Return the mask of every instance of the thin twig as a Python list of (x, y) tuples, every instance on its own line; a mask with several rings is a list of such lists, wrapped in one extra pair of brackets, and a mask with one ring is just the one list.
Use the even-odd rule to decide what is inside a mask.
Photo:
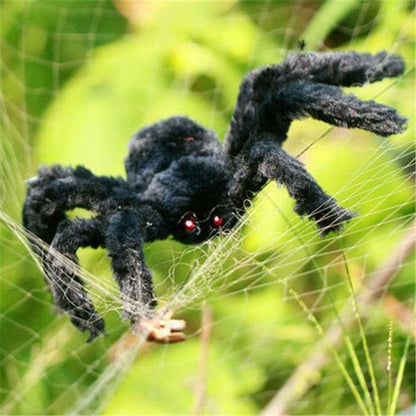
[[(342, 335), (346, 328), (354, 322), (354, 317), (349, 308), (345, 308), (342, 314), (342, 319), (343, 325), (341, 326), (338, 319), (334, 320), (326, 332), (326, 340), (321, 339), (314, 347), (310, 353), (306, 358), (295, 370), (283, 386), (266, 406), (260, 414), (266, 416), (276, 415), (283, 416), (287, 414), (291, 406), (297, 403), (319, 379), (317, 376), (322, 368), (328, 363), (330, 356), (327, 345), (328, 338), (334, 348), (340, 345), (342, 341)], [(414, 252), (416, 239), (416, 219), (412, 223), (403, 239), (403, 243), (383, 265), (368, 277), (361, 294), (357, 299), (358, 304), (361, 308), (366, 307), (381, 298), (393, 278), (394, 278), (408, 256)]]
[(210, 308), (204, 303), (202, 310), (201, 335), (201, 348), (199, 360), (199, 370), (195, 390), (196, 395), (194, 413), (196, 415), (202, 415), (205, 401), (208, 364), (209, 341), (210, 342), (212, 319), (212, 313)]

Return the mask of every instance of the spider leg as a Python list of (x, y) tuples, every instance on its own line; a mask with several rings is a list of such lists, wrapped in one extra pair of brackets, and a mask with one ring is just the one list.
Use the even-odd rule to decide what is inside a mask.
[(78, 207), (98, 212), (105, 210), (107, 201), (114, 195), (114, 189), (123, 187), (124, 181), (119, 178), (96, 176), (90, 171), (80, 166), (74, 168), (55, 165), (40, 168), (37, 176), (28, 180), (28, 189), (23, 211), (23, 225), (46, 243), (50, 244), (55, 235), (58, 225), (66, 218), (65, 211)]
[(400, 133), (405, 129), (406, 119), (398, 114), (396, 110), (388, 106), (371, 101), (363, 101), (352, 95), (345, 95), (339, 87), (323, 84), (318, 84), (302, 81), (297, 81), (287, 85), (280, 90), (273, 93), (264, 103), (259, 106), (256, 128), (259, 133), (266, 132), (273, 132), (287, 124), (294, 120), (308, 115), (336, 126), (351, 128), (359, 128), (370, 131), (383, 136)]
[(146, 265), (142, 249), (144, 241), (148, 241), (165, 236), (159, 235), (159, 230), (163, 228), (163, 222), (157, 211), (147, 206), (135, 210), (125, 209), (111, 216), (106, 238), (106, 245), (115, 277), (120, 289), (124, 312), (124, 316), (130, 320), (132, 325), (138, 322), (143, 318), (150, 318), (154, 315), (152, 310), (156, 305), (156, 300), (153, 294), (152, 274)]
[[(76, 220), (72, 222), (67, 219), (65, 211), (80, 207), (105, 215), (108, 210), (116, 209), (110, 205), (118, 204), (114, 197), (128, 185), (121, 179), (94, 175), (88, 170), (80, 166), (74, 168), (55, 165), (48, 168), (44, 167), (40, 168), (37, 176), (28, 180), (28, 189), (23, 211), (23, 225), (36, 236), (28, 235), (34, 251), (41, 257), (47, 282), (50, 286), (55, 302), (60, 309), (69, 313), (72, 322), (81, 330), (89, 329), (91, 340), (104, 330), (104, 321), (95, 311), (89, 299), (77, 273), (71, 264), (64, 260), (67, 258), (77, 263), (76, 251), (79, 247), (103, 245), (105, 240), (103, 235), (104, 221), (101, 216), (88, 220)], [(48, 245), (64, 256), (54, 256)]]
[[(307, 103), (302, 103), (297, 116), (293, 109), (296, 98), (292, 94), (299, 87), (300, 99), (304, 101), (310, 98), (305, 96), (307, 88), (301, 85), (321, 85), (315, 88), (311, 96), (317, 106), (316, 94), (325, 87), (328, 98), (333, 94), (338, 97), (342, 94), (340, 90), (332, 86), (353, 86), (362, 85), (367, 82), (375, 82), (387, 77), (395, 77), (404, 72), (404, 63), (399, 55), (390, 55), (384, 52), (373, 55), (367, 53), (361, 54), (354, 52), (330, 52), (328, 53), (312, 53), (290, 54), (282, 63), (261, 68), (248, 73), (241, 85), (235, 109), (225, 141), (226, 152), (232, 158), (237, 157), (243, 150), (257, 124), (262, 112), (268, 115), (273, 109), (274, 115), (271, 123), (275, 129), (276, 140), (281, 143), (285, 140), (292, 120), (312, 108), (310, 104), (308, 109)], [(345, 105), (353, 105), (352, 111), (364, 111), (363, 118), (369, 117), (370, 130), (375, 123), (382, 129), (378, 134), (386, 135), (402, 131), (405, 119), (401, 117), (393, 110), (385, 106), (381, 107), (375, 103), (358, 104), (356, 99), (343, 99)], [(276, 103), (281, 103), (279, 97), (288, 99), (288, 109), (285, 104), (277, 108)], [(383, 116), (389, 118), (385, 129), (380, 121)], [(351, 120), (350, 126), (362, 127), (358, 123)], [(330, 116), (329, 122), (336, 121), (338, 112), (335, 116)], [(337, 109), (332, 112), (343, 111), (338, 103)], [(325, 103), (321, 101), (320, 105), (325, 107)], [(275, 109), (270, 105), (274, 101)], [(256, 130), (257, 136), (260, 131)], [(332, 102), (338, 99), (334, 98)]]
[[(91, 341), (101, 333), (105, 333), (105, 325), (104, 321), (96, 311), (86, 292), (78, 273), (73, 264), (78, 264), (78, 259), (76, 253), (79, 247), (83, 247), (90, 246), (94, 248), (104, 245), (104, 239), (103, 228), (105, 227), (104, 219), (100, 217), (89, 219), (76, 219), (72, 221), (66, 220), (62, 221), (59, 225), (55, 236), (50, 246), (52, 250), (48, 250), (43, 259), (43, 267), (52, 292), (55, 304), (64, 312), (68, 313), (73, 324), (81, 331), (89, 330), (90, 334), (88, 341)], [(55, 255), (54, 251), (58, 252), (63, 255)], [(72, 261), (73, 263), (69, 263), (68, 259)]]
[(267, 67), (266, 70), (261, 70), (256, 78), (254, 88), (263, 83), (273, 80), (273, 87), (297, 80), (302, 80), (347, 87), (354, 86), (360, 86), (366, 83), (372, 83), (388, 77), (395, 77), (403, 73), (405, 66), (403, 60), (400, 56), (388, 54), (387, 52), (383, 51), (373, 55), (369, 53), (359, 53), (352, 51), (335, 51), (337, 52), (315, 53), (291, 53), (287, 57), (281, 64)]
[(353, 217), (353, 213), (339, 206), (334, 198), (325, 193), (312, 176), (306, 170), (300, 161), (286, 153), (274, 139), (273, 136), (264, 135), (261, 140), (255, 142), (247, 153), (241, 167), (236, 173), (230, 192), (231, 197), (240, 205), (251, 193), (259, 191), (270, 178), (286, 186), (290, 196), (296, 200), (294, 210), (300, 215), (305, 215), (309, 218), (315, 220), (320, 229), (322, 235), (339, 230), (344, 222), (348, 221)]

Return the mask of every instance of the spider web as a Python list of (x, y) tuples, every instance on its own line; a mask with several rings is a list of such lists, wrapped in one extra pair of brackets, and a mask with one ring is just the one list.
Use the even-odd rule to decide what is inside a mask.
[[(0, 340), (1, 414), (221, 414), (370, 414), (403, 412), (415, 403), (415, 323), (414, 231), (414, 12), (412, 2), (369, 1), (157, 2), (93, 0), (89, 1), (4, 1), (1, 11), (1, 202), (0, 221), (1, 285)], [(32, 238), (19, 225), (26, 178), (33, 176), (39, 163), (84, 164), (98, 174), (121, 174), (128, 139), (140, 126), (173, 114), (186, 114), (224, 135), (242, 75), (254, 67), (283, 59), (289, 50), (298, 49), (303, 38), (308, 50), (336, 48), (375, 52), (383, 49), (404, 55), (407, 69), (403, 77), (351, 90), (359, 96), (393, 106), (410, 119), (407, 132), (386, 140), (362, 131), (338, 129), (308, 119), (292, 124), (286, 149), (301, 159), (325, 190), (358, 215), (341, 234), (320, 238), (313, 224), (294, 215), (287, 192), (271, 183), (259, 194), (233, 233), (197, 247), (184, 247), (172, 241), (156, 242), (145, 247), (146, 260), (153, 272), (160, 307), (175, 311), (175, 316), (187, 320), (187, 342), (178, 345), (150, 346), (140, 334), (133, 335), (121, 317), (120, 297), (103, 250), (80, 249), (81, 273), (94, 303), (107, 322), (108, 335), (88, 345), (66, 317), (55, 312), (37, 260), (27, 246)], [(73, 215), (89, 215), (78, 209)]]

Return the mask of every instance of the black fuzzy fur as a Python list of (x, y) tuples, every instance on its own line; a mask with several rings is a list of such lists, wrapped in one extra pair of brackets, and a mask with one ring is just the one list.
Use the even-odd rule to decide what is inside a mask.
[[(96, 176), (84, 167), (67, 168), (57, 165), (39, 169), (38, 176), (28, 181), (28, 190), (23, 212), (24, 227), (71, 260), (77, 262), (76, 252), (79, 247), (106, 247), (120, 289), (125, 315), (134, 323), (148, 315), (156, 303), (153, 293), (151, 274), (145, 263), (142, 250), (144, 242), (172, 237), (186, 244), (199, 243), (215, 235), (219, 229), (212, 224), (215, 215), (223, 217), (222, 230), (230, 229), (244, 210), (246, 200), (251, 198), (271, 179), (284, 185), (295, 202), (295, 211), (316, 221), (323, 235), (336, 230), (353, 217), (351, 212), (339, 206), (333, 197), (327, 195), (299, 161), (286, 153), (281, 147), (293, 120), (308, 116), (342, 127), (356, 127), (386, 136), (404, 131), (406, 120), (390, 107), (344, 94), (339, 87), (365, 84), (401, 74), (405, 68), (401, 57), (382, 52), (374, 55), (349, 52), (290, 54), (282, 64), (268, 66), (248, 73), (242, 83), (224, 148), (213, 132), (184, 117), (173, 117), (143, 128), (132, 138), (125, 164), (128, 179)], [(71, 321), (81, 330), (90, 330), (90, 340), (104, 331), (104, 321), (95, 310), (76, 272), (47, 250), (36, 244), (33, 249), (42, 257), (45, 274), (50, 285), (55, 304), (70, 315)], [(65, 212), (77, 207), (88, 209), (96, 214), (92, 219), (67, 220)], [(189, 217), (195, 221), (195, 230), (187, 232), (183, 224)]]

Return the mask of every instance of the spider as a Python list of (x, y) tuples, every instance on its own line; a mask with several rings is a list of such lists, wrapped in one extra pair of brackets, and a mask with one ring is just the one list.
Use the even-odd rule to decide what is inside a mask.
[[(307, 116), (341, 127), (364, 129), (385, 137), (405, 130), (406, 119), (398, 114), (393, 108), (370, 101), (363, 101), (352, 95), (345, 95), (339, 87), (359, 86), (403, 74), (404, 63), (400, 56), (380, 52), (374, 55), (347, 51), (321, 53), (291, 53), (282, 63), (263, 67), (249, 72), (242, 81), (237, 101), (224, 145), (220, 144), (215, 133), (184, 116), (175, 116), (142, 128), (131, 139), (125, 163), (127, 178), (96, 176), (84, 167), (63, 167), (59, 165), (40, 168), (36, 177), (29, 179), (23, 214), (24, 226), (47, 244), (33, 243), (33, 249), (41, 256), (44, 273), (57, 308), (69, 314), (71, 321), (79, 330), (89, 330), (89, 341), (105, 331), (105, 322), (95, 309), (76, 270), (64, 261), (65, 257), (77, 263), (76, 251), (81, 247), (106, 247), (120, 292), (125, 317), (134, 325), (153, 317), (156, 300), (153, 292), (152, 277), (143, 255), (143, 243), (171, 237), (185, 244), (201, 243), (222, 231), (230, 230), (244, 211), (247, 202), (271, 180), (283, 184), (294, 201), (294, 212), (315, 221), (322, 235), (338, 230), (353, 217), (352, 212), (339, 206), (334, 198), (325, 193), (300, 161), (286, 153), (282, 148), (292, 121)], [(78, 207), (93, 211), (92, 218), (67, 219), (66, 212)], [(63, 256), (53, 255), (54, 251), (60, 252)]]

